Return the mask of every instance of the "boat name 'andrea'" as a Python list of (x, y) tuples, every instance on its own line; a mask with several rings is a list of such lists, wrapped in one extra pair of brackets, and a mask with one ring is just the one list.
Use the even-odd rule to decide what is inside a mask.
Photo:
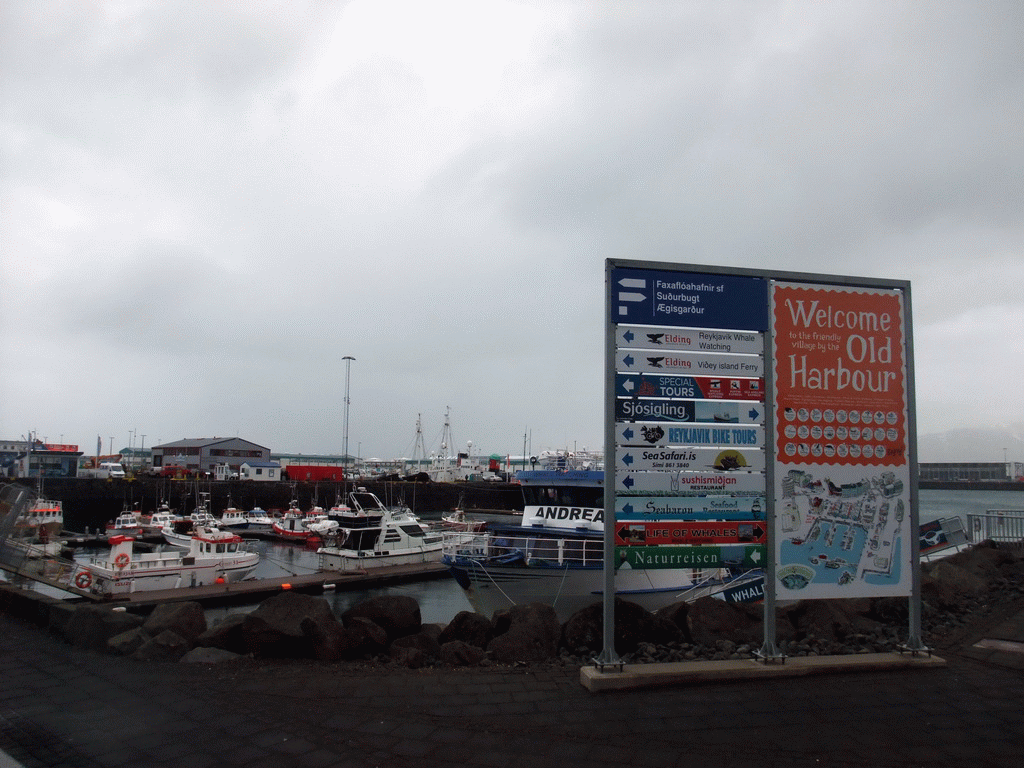
[(590, 508), (570, 507), (540, 506), (533, 515), (532, 518), (565, 521), (583, 520), (600, 523), (604, 523), (603, 509)]

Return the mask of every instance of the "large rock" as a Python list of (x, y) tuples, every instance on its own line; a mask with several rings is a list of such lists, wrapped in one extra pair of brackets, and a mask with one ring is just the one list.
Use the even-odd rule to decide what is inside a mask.
[(397, 638), (418, 633), (422, 626), (420, 607), (415, 599), (407, 596), (391, 596), (386, 595), (370, 598), (359, 603), (343, 613), (341, 619), (346, 628), (353, 618), (367, 618), (385, 630), (389, 642)]
[(879, 627), (879, 623), (865, 616), (861, 615), (860, 611), (869, 612), (871, 608), (870, 601), (827, 599), (801, 601), (799, 610), (793, 613), (791, 617), (799, 633), (805, 636), (812, 635), (817, 638), (826, 640), (841, 641), (854, 634), (869, 634)]
[(132, 654), (132, 658), (143, 661), (179, 661), (191, 648), (191, 643), (187, 640), (171, 630), (164, 630), (144, 643)]
[(230, 614), (220, 621), (216, 623), (200, 636), (195, 639), (195, 645), (199, 647), (207, 647), (221, 649), (239, 655), (243, 655), (249, 653), (241, 627), (246, 618), (246, 614)]
[(359, 649), (359, 642), (357, 638), (338, 622), (319, 622), (307, 617), (301, 621), (301, 628), (312, 645), (313, 656), (321, 661), (334, 662), (355, 657)]
[(357, 616), (349, 618), (344, 627), (348, 633), (354, 645), (352, 652), (354, 658), (371, 658), (386, 651), (388, 643), (388, 638), (385, 630), (368, 618)]
[(475, 666), (481, 664), (487, 657), (485, 651), (480, 647), (457, 640), (453, 640), (440, 645), (439, 661), (448, 666)]
[(763, 639), (763, 609), (760, 605), (752, 606), (740, 603), (731, 603), (711, 597), (703, 597), (691, 603), (687, 615), (689, 634), (694, 644), (712, 646), (719, 640), (727, 640), (742, 644), (760, 644)]
[(234, 660), (242, 657), (237, 654), (215, 647), (196, 647), (181, 657), (180, 663), (198, 663), (211, 664)]
[(1001, 568), (1015, 560), (1014, 556), (1008, 549), (1002, 549), (993, 541), (987, 540), (936, 562), (935, 565), (944, 563), (958, 567), (981, 579), (986, 583), (990, 583), (1002, 576)]
[(112, 653), (123, 656), (129, 656), (135, 653), (150, 637), (141, 627), (137, 627), (110, 638), (107, 642), (107, 649)]
[(338, 622), (325, 599), (288, 591), (263, 601), (254, 611), (246, 616), (238, 628), (247, 651), (258, 658), (313, 658), (316, 654), (312, 638), (315, 634), (302, 626), (307, 619), (317, 626), (321, 636), (327, 636)]
[(440, 644), (457, 641), (482, 649), (486, 648), (492, 635), (493, 629), (491, 621), (481, 614), (469, 611), (460, 611), (439, 635), (438, 640)]
[(413, 648), (422, 652), (425, 658), (430, 661), (436, 660), (439, 656), (441, 647), (437, 636), (429, 630), (425, 631), (421, 630), (420, 632), (415, 634), (397, 638), (391, 643), (390, 649), (393, 651), (398, 648)]
[(124, 611), (115, 611), (106, 606), (86, 604), (79, 605), (69, 619), (65, 628), (65, 637), (72, 645), (98, 651), (107, 651), (107, 644), (110, 639), (124, 632), (141, 626), (143, 620), (139, 617)]
[(987, 585), (984, 578), (947, 560), (941, 560), (931, 565), (927, 573), (922, 573), (921, 585), (923, 601), (943, 609), (956, 609), (961, 607), (965, 598), (981, 595), (987, 591)]
[[(634, 652), (641, 642), (660, 644), (684, 641), (684, 633), (670, 620), (653, 614), (637, 604), (617, 597), (614, 606), (615, 629), (614, 636), (616, 654), (625, 654)], [(602, 651), (604, 644), (604, 602), (597, 602), (578, 611), (568, 620), (562, 629), (561, 644), (572, 653), (578, 653), (584, 649), (594, 652)]]
[(170, 630), (192, 643), (208, 629), (204, 609), (200, 603), (192, 601), (177, 603), (165, 603), (157, 606), (143, 624), (143, 628), (151, 637), (155, 637), (165, 630)]
[(540, 603), (531, 603), (495, 613), (495, 636), (488, 644), (487, 651), (497, 661), (508, 664), (537, 662), (552, 658), (557, 654), (561, 631), (561, 627), (553, 607)]

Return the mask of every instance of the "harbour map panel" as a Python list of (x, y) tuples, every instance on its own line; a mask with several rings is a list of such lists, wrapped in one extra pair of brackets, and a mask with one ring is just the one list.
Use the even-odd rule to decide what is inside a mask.
[(776, 428), (774, 438), (775, 481), (776, 587), (779, 599), (838, 598), (910, 595), (912, 568), (906, 350), (904, 307), (900, 290), (780, 283), (772, 284)]

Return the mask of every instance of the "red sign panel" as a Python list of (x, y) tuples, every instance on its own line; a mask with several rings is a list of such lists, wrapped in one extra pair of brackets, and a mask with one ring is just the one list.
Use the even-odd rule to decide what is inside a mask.
[(906, 464), (907, 426), (906, 372), (903, 351), (905, 347), (901, 294), (897, 291), (834, 288), (828, 289), (781, 284), (774, 286), (776, 420), (778, 437), (777, 456), (779, 462), (836, 466), (871, 465), (898, 466)]
[(726, 544), (749, 543), (759, 544), (764, 542), (766, 533), (762, 522), (725, 522), (721, 521), (707, 522), (679, 521), (681, 522), (650, 522), (624, 523), (616, 526), (615, 544), (619, 546)]

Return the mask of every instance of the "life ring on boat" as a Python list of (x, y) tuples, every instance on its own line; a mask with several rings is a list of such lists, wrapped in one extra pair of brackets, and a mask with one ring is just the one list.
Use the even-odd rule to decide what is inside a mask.
[(115, 557), (114, 562), (116, 567), (122, 569), (127, 566), (130, 561), (130, 556), (125, 553), (121, 553)]
[(80, 571), (75, 578), (75, 585), (80, 589), (87, 589), (92, 583), (92, 574), (86, 571)]

